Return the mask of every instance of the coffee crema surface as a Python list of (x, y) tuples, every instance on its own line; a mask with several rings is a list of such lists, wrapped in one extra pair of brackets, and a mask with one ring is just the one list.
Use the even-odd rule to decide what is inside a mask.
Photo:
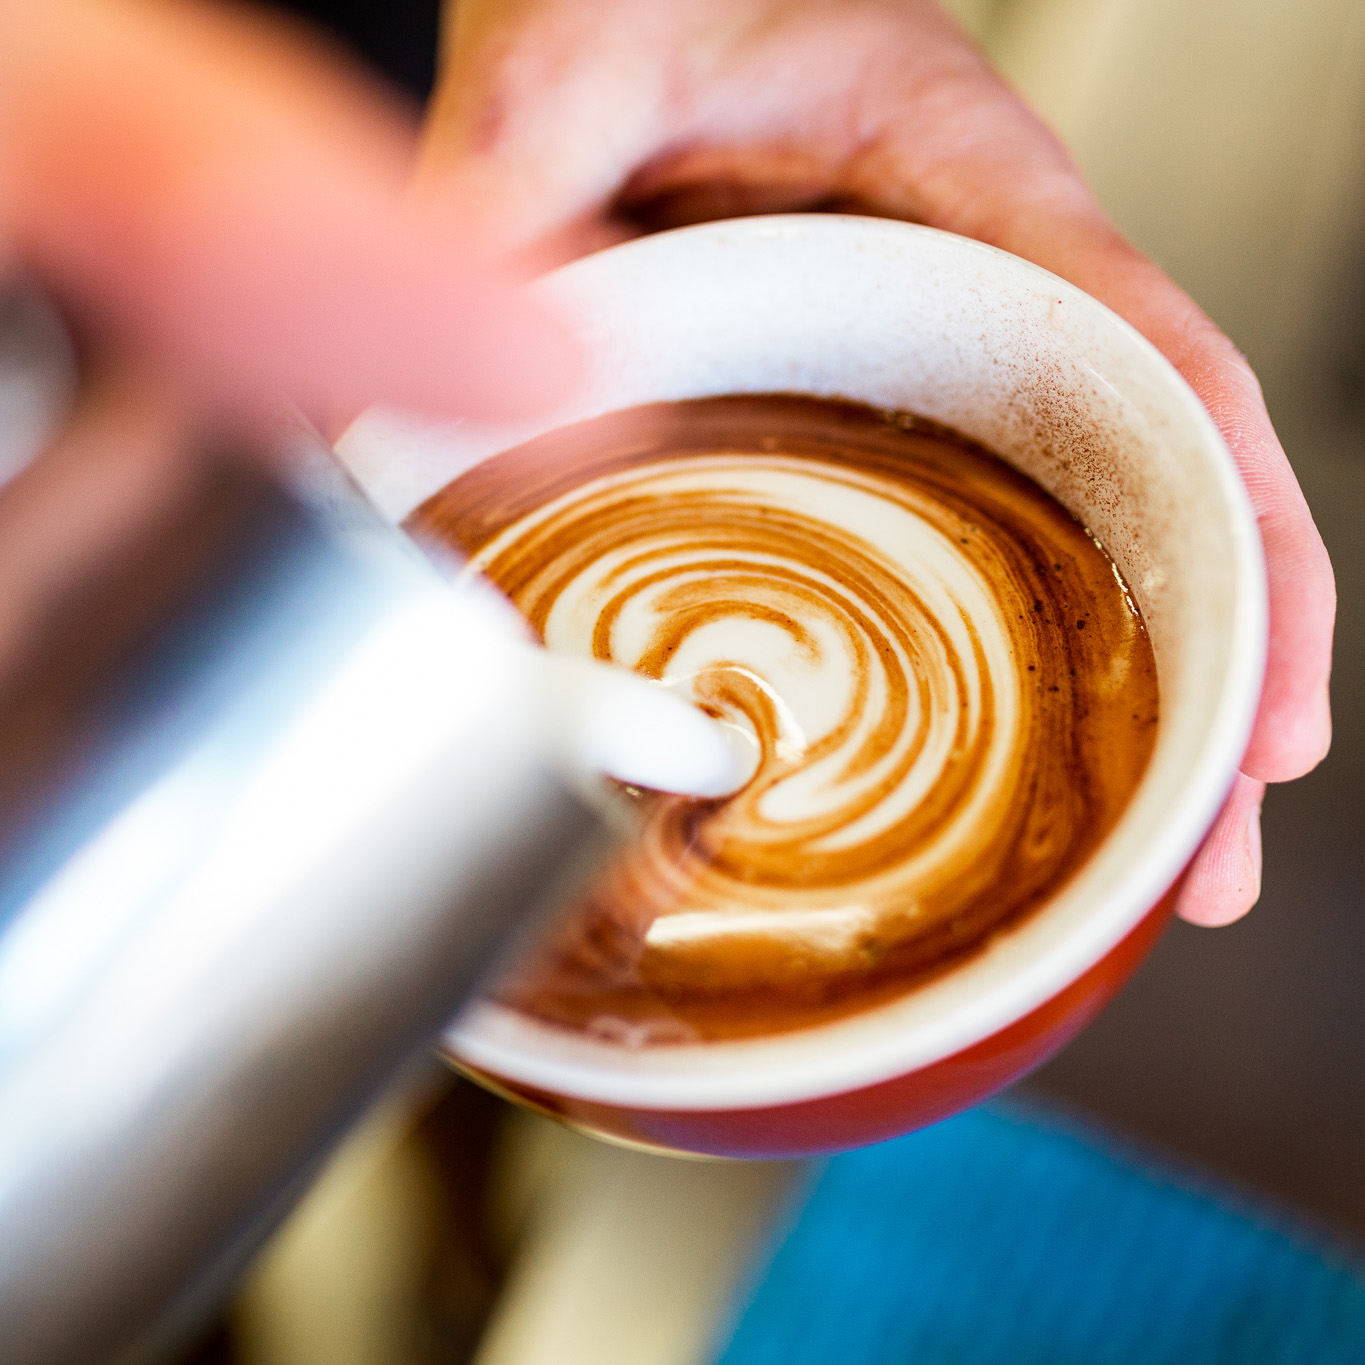
[(509, 595), (549, 647), (626, 666), (677, 689), (747, 736), (757, 753), (756, 775), (733, 797), (707, 801), (631, 792), (643, 815), (644, 838), (491, 991), (502, 1003), (554, 1026), (637, 1047), (759, 1035), (817, 1024), (889, 1000), (961, 961), (1038, 908), (1078, 870), (1120, 816), (1155, 745), (1157, 676), (1147, 633), (1114, 565), (1087, 531), (1041, 488), (980, 446), (918, 419), (838, 400), (748, 395), (649, 405), (564, 428), (478, 465), (426, 501), (406, 523), (417, 536), (460, 548)]

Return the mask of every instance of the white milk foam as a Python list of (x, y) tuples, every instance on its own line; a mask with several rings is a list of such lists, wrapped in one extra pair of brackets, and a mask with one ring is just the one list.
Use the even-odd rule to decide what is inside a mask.
[[(1011, 637), (998, 594), (959, 542), (920, 514), (901, 488), (893, 501), (877, 478), (805, 459), (723, 452), (673, 465), (653, 465), (599, 478), (527, 515), (483, 547), (472, 567), (483, 567), (572, 508), (638, 494), (668, 503), (698, 495), (762, 517), (781, 512), (852, 542), (903, 585), (921, 618), (907, 640), (896, 631), (885, 604), (865, 595), (860, 584), (792, 555), (726, 546), (724, 572), (756, 581), (686, 634), (660, 675), (669, 687), (700, 702), (706, 700), (718, 676), (740, 675), (768, 697), (776, 724), (770, 742), (783, 770), (750, 798), (739, 820), (745, 839), (785, 837), (805, 822), (861, 811), (824, 829), (812, 843), (816, 851), (851, 849), (883, 834), (927, 799), (962, 749), (977, 740), (988, 704), (990, 734), (969, 792), (936, 837), (894, 872), (900, 882), (927, 876), (984, 837), (1019, 744), (1020, 686)], [(611, 660), (636, 669), (675, 616), (679, 589), (705, 590), (717, 576), (715, 549), (698, 545), (696, 532), (663, 525), (654, 538), (634, 527), (628, 540), (609, 547), (559, 589), (543, 629), (550, 650), (592, 658), (600, 619), (617, 603), (608, 643)], [(748, 898), (728, 898), (722, 883), (713, 902), (663, 908), (646, 939), (659, 947), (735, 934), (800, 935), (840, 953), (879, 913), (870, 903), (841, 906), (791, 904), (757, 910)], [(889, 649), (904, 675), (915, 679), (905, 719), (893, 736), (880, 735), (893, 699), (885, 665)], [(724, 718), (760, 743), (753, 716), (729, 707)], [(894, 787), (879, 796), (875, 790), (900, 768)], [(766, 613), (762, 620), (748, 612), (757, 603)]]

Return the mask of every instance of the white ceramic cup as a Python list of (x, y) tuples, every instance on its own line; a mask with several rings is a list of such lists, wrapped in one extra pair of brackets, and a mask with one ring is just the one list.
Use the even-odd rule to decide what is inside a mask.
[(1040, 483), (1093, 530), (1121, 569), (1146, 621), (1158, 668), (1160, 715), (1155, 750), (1137, 791), (1104, 843), (1048, 903), (961, 966), (889, 1003), (829, 1024), (770, 1037), (635, 1050), (558, 1031), (486, 1001), (465, 1012), (445, 1036), (460, 1065), (505, 1091), (617, 1139), (682, 1150), (761, 1156), (823, 1150), (891, 1136), (965, 1106), (1037, 1065), (1093, 1017), (1155, 940), (1177, 881), (1224, 800), (1247, 742), (1262, 683), (1266, 628), (1265, 576), (1256, 521), (1229, 452), (1198, 398), (1154, 347), (1104, 306), (1049, 273), (994, 248), (920, 226), (851, 217), (792, 215), (702, 225), (631, 242), (564, 267), (535, 286), (571, 316), (592, 360), (592, 382), (555, 418), (513, 427), (436, 426), (378, 410), (362, 416), (338, 445), (342, 458), (385, 513), (398, 520), (472, 464), (555, 426), (648, 402), (745, 392), (789, 392), (843, 397), (929, 417), (982, 443)]

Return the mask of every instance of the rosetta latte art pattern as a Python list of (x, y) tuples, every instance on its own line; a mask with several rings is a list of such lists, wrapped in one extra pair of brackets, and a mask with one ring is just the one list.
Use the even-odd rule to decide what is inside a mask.
[(637, 1046), (750, 1034), (808, 1024), (883, 1000), (971, 952), (1045, 900), (1084, 860), (1116, 819), (1142, 772), (1154, 739), (1155, 673), (1144, 630), (1110, 561), (1064, 509), (996, 458), (946, 433), (848, 404), (771, 396), (661, 405), (573, 427), (498, 458), (456, 481), (417, 512), (413, 528), (459, 545), (509, 594), (549, 647), (623, 665), (678, 689), (732, 727), (756, 756), (755, 776), (734, 798), (710, 803), (641, 793), (643, 840), (500, 986), (502, 999), (551, 1022)]

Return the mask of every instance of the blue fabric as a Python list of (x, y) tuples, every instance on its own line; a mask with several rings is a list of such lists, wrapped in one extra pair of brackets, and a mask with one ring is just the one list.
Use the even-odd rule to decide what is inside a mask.
[(1361, 1365), (1365, 1360), (1365, 1265), (1248, 1200), (1139, 1160), (1076, 1123), (997, 1103), (905, 1138), (831, 1159), (817, 1172), (807, 1201), (754, 1292), (721, 1359), (721, 1365), (1217, 1365)]

